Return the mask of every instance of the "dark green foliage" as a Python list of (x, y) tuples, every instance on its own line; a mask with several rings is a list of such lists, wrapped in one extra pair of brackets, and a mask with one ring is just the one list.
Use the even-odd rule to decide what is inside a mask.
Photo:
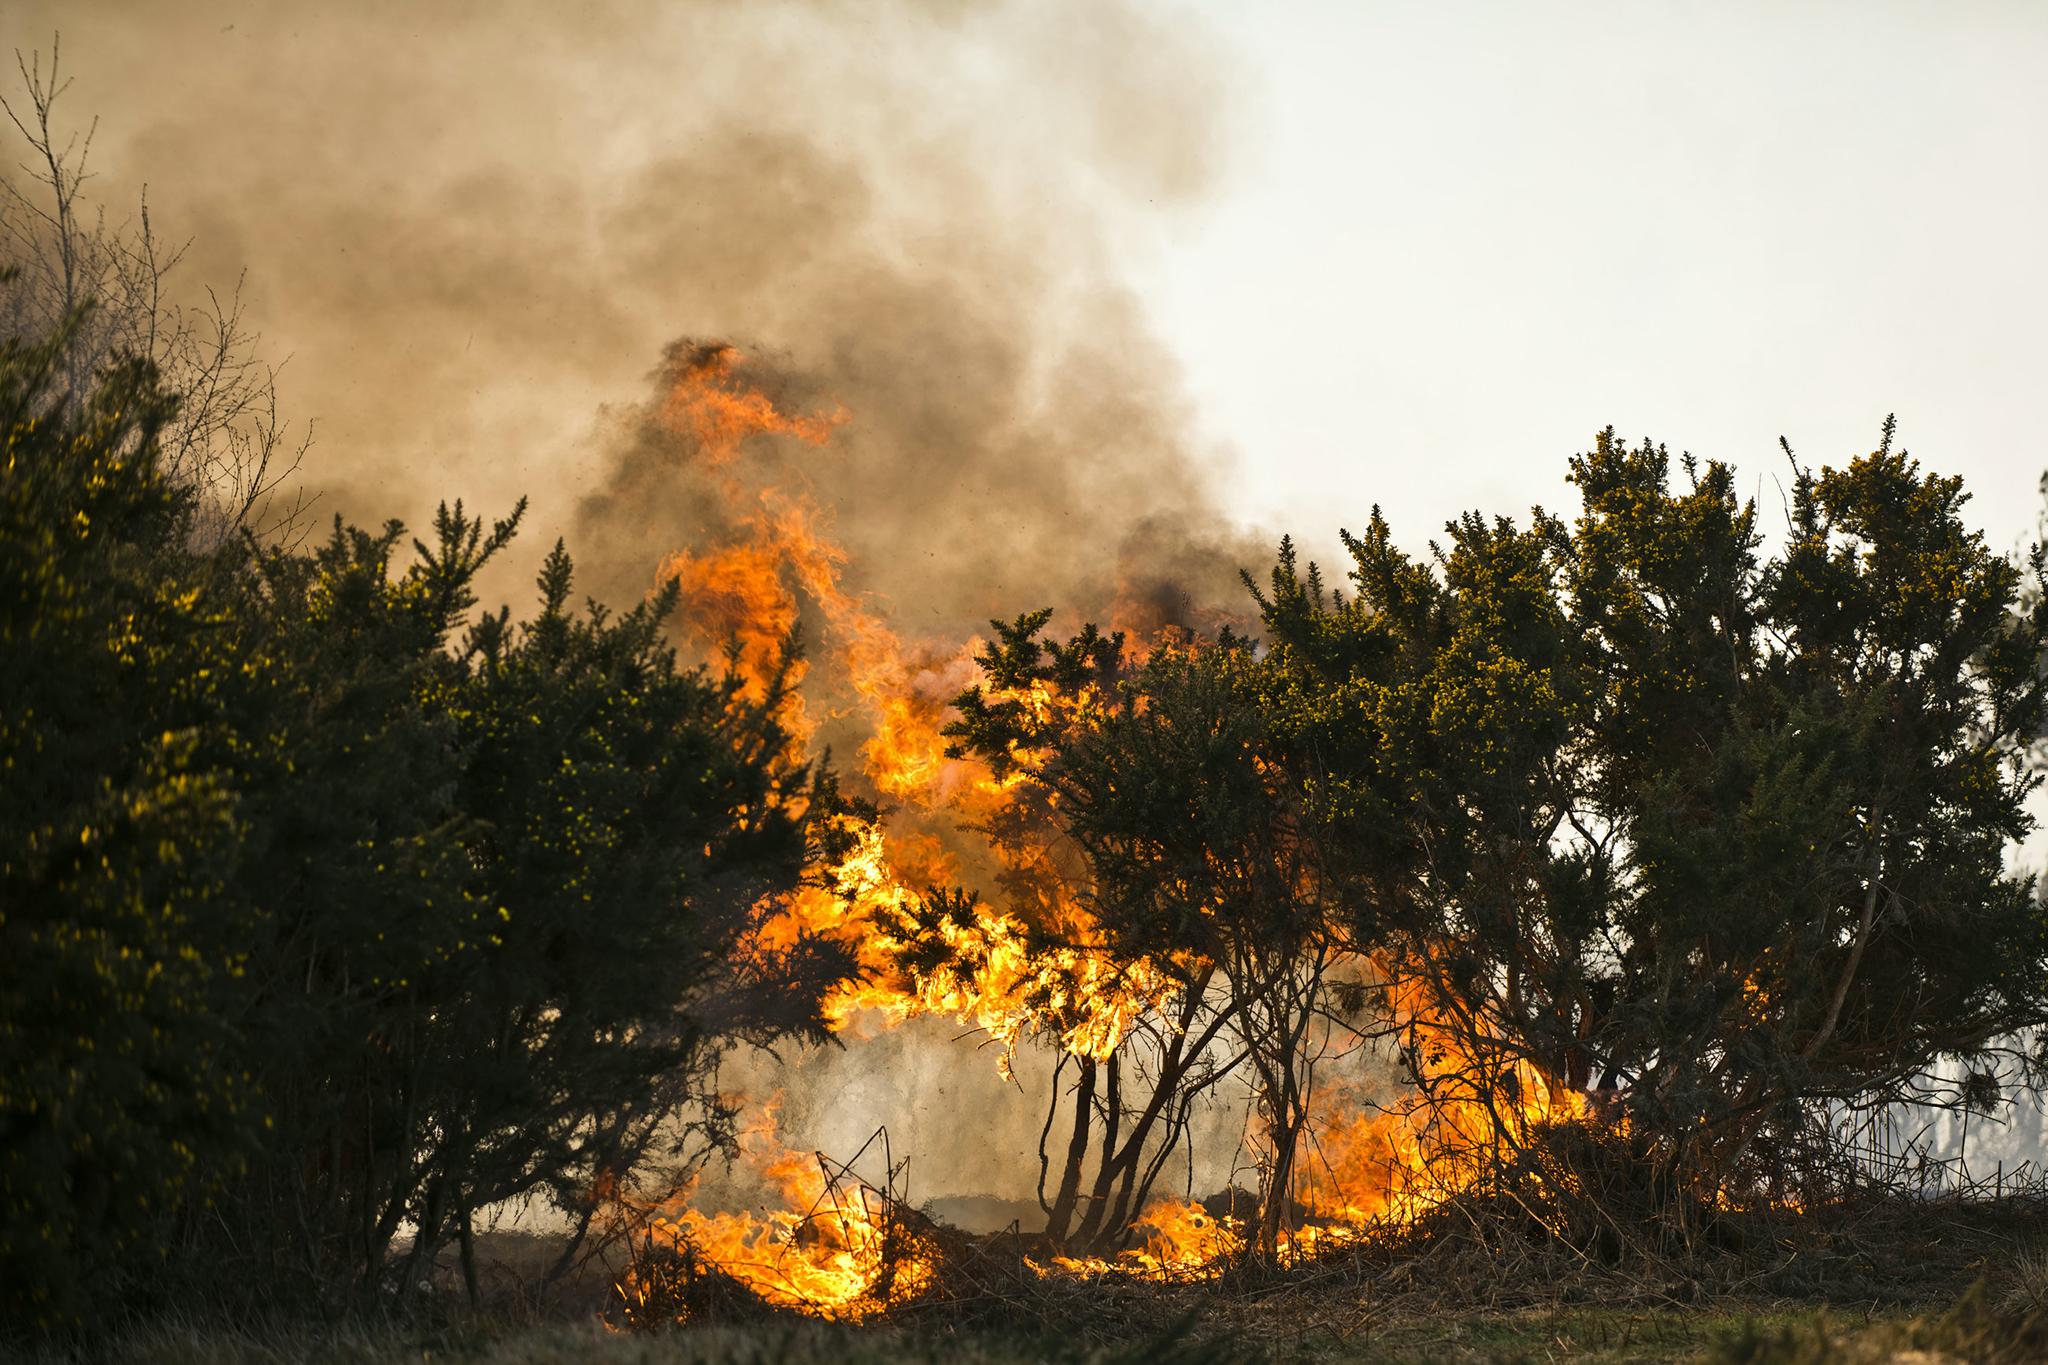
[(803, 812), (829, 802), (829, 792), (781, 759), (788, 745), (768, 708), (743, 703), (737, 683), (679, 670), (660, 630), (676, 599), (675, 585), (616, 619), (594, 603), (578, 616), (566, 610), (573, 565), (559, 543), (541, 572), (541, 614), (513, 635), (502, 612), (471, 632), (458, 717), (468, 764), (457, 789), (460, 806), (478, 825), (465, 841), (483, 914), (482, 957), (459, 1002), (438, 1015), (446, 1034), (432, 1050), (466, 1079), (462, 1111), (441, 1120), (454, 1205), (465, 1209), (543, 1189), (563, 1208), (577, 1208), (596, 1169), (628, 1170), (668, 1120), (709, 1097), (709, 1067), (731, 1042), (826, 1036), (819, 1005), (824, 990), (851, 970), (850, 961), (814, 942), (780, 955), (753, 950), (748, 935), (769, 903), (795, 886), (811, 855)]
[(0, 1310), (9, 1320), (51, 1325), (79, 1312), (89, 1276), (160, 1245), (165, 1215), (204, 1199), (243, 1144), (251, 1097), (220, 1005), (241, 984), (247, 959), (234, 924), (216, 912), (221, 885), (232, 875), (242, 833), (232, 779), (220, 766), (219, 686), (232, 666), (222, 622), (195, 569), (176, 552), (188, 508), (153, 466), (154, 440), (174, 408), (143, 363), (118, 366), (79, 407), (60, 405), (52, 383), (67, 334), (36, 344), (0, 342), (0, 747)]
[(2004, 871), (2002, 852), (2030, 826), (2022, 804), (2038, 780), (2024, 760), (2043, 717), (2039, 667), (2048, 615), (2021, 596), (2024, 568), (1989, 552), (1960, 519), (1961, 489), (1891, 450), (1889, 426), (1881, 450), (1844, 468), (1797, 475), (1786, 551), (1760, 560), (1753, 508), (1737, 502), (1728, 468), (1685, 461), (1686, 486), (1674, 488), (1664, 451), (1626, 448), (1608, 436), (1571, 466), (1585, 509), (1570, 527), (1538, 512), (1527, 530), (1470, 516), (1451, 524), (1434, 573), (1392, 550), (1381, 522), (1351, 544), (1355, 597), (1328, 601), (1285, 553), (1264, 608), (1275, 643), (1268, 658), (1294, 696), (1358, 699), (1353, 742), (1324, 748), (1351, 791), (1375, 794), (1409, 836), (1356, 843), (1350, 900), (1359, 942), (1448, 1022), (1472, 1087), (1491, 1092), (1525, 1064), (1554, 1086), (1618, 1085), (1649, 1149), (1687, 1176), (1753, 1188), (1817, 1131), (1826, 1101), (1872, 1103), (1925, 1081), (1940, 1058), (1972, 1058), (2043, 1017), (2048, 937), (2028, 879)]
[(1892, 445), (1889, 423), (1881, 449), (1840, 469), (1798, 473), (1785, 552), (1759, 564), (1748, 508), (1738, 508), (1726, 469), (1709, 465), (1686, 495), (1665, 494), (1663, 455), (1604, 446), (1575, 466), (1588, 506), (1576, 542), (1575, 610), (1600, 648), (1602, 704), (1591, 733), (1598, 815), (1616, 833), (1622, 871), (1612, 919), (1624, 949), (1603, 1046), (1635, 1079), (1630, 1106), (1679, 1146), (1696, 1136), (1705, 1167), (1739, 1181), (1738, 1157), (1784, 1150), (1827, 1099), (1868, 1103), (1918, 1083), (1940, 1057), (1970, 1058), (2039, 1019), (2048, 978), (2048, 935), (2028, 878), (2006, 872), (2003, 851), (2030, 827), (2023, 801), (2038, 781), (2023, 759), (2042, 718), (2038, 667), (2048, 615), (2020, 606), (2022, 567), (1990, 552), (1961, 521), (1961, 482), (1924, 473)]
[[(398, 527), (375, 536), (344, 527), (309, 557), (268, 550), (257, 556), (246, 606), (247, 716), (262, 718), (249, 750), (250, 806), (259, 811), (238, 889), (260, 913), (263, 976), (243, 1018), (279, 1127), (264, 1177), (235, 1211), (249, 1226), (216, 1252), (296, 1271), (308, 1293), (350, 1278), (374, 1289), (452, 1236), (468, 1245), (474, 1208), (535, 1194), (582, 1213), (599, 1174), (628, 1170), (676, 1120), (695, 1121), (720, 1140), (728, 1117), (708, 1088), (718, 1051), (736, 1041), (822, 1034), (817, 1002), (848, 963), (807, 943), (783, 955), (748, 950), (746, 935), (767, 903), (796, 886), (810, 855), (805, 813), (829, 794), (781, 758), (787, 746), (766, 711), (742, 702), (736, 684), (681, 669), (660, 634), (672, 593), (621, 616), (567, 610), (572, 564), (559, 545), (542, 571), (540, 615), (516, 628), (505, 611), (479, 620), (458, 652), (450, 640), (471, 609), (473, 574), (511, 536), (516, 516), (489, 529), (448, 508), (403, 574), (389, 569)], [(388, 1253), (402, 1226), (414, 1233), (403, 1266)]]
[(492, 908), (478, 894), (465, 844), (475, 826), (456, 798), (464, 756), (452, 700), (463, 678), (443, 646), (469, 606), (468, 578), (512, 532), (508, 522), (487, 537), (458, 513), (444, 513), (437, 545), (395, 580), (390, 573), (400, 527), (374, 534), (341, 526), (309, 556), (262, 550), (230, 585), (243, 664), (236, 706), (241, 777), (251, 818), (248, 848), (230, 890), (255, 924), (253, 988), (237, 1002), (237, 1021), (265, 1087), (274, 1137), (256, 1177), (230, 1214), (236, 1238), (271, 1264), (312, 1277), (353, 1261), (358, 1277), (369, 1272), (417, 1196), (424, 1124), (433, 1123), (446, 1081), (426, 1036), (446, 998), (459, 995), (477, 962)]
[[(471, 1209), (532, 1194), (583, 1211), (600, 1174), (624, 1171), (661, 1141), (723, 1141), (731, 1118), (710, 1088), (718, 1053), (739, 1042), (822, 1035), (818, 1001), (850, 963), (813, 942), (768, 953), (750, 931), (817, 857), (812, 815), (835, 806), (831, 783), (787, 759), (787, 737), (732, 681), (679, 667), (661, 632), (673, 592), (621, 615), (569, 609), (572, 563), (559, 545), (542, 573), (537, 617), (473, 616), (475, 573), (512, 537), (520, 512), (492, 526), (445, 507), (426, 542), (341, 525), (310, 553), (247, 542), (195, 550), (192, 497), (163, 475), (156, 438), (173, 407), (143, 364), (112, 370), (82, 404), (59, 403), (50, 384), (64, 338), (0, 350), (0, 648), (7, 701), (0, 736), (0, 1303), (11, 1326), (57, 1327), (173, 1290), (268, 1304), (411, 1285), (410, 1267), (452, 1237), (468, 1245)], [(403, 1263), (391, 1253), (402, 1228), (413, 1234)]]
[[(964, 695), (956, 738), (1001, 773), (1018, 768), (1074, 851), (1103, 942), (1116, 956), (1213, 972), (1265, 1108), (1275, 1185), (1285, 1186), (1295, 1100), (1313, 1072), (1311, 1016), (1347, 1013), (1324, 977), (1338, 953), (1370, 963), (1397, 1027), (1424, 1020), (1403, 1057), (1433, 1099), (1515, 1110), (1533, 1080), (1554, 1094), (1605, 1088), (1630, 1118), (1635, 1157), (1665, 1195), (1746, 1197), (1779, 1189), (1844, 1110), (1926, 1092), (1945, 1060), (1968, 1063), (1963, 1104), (1998, 1102), (1987, 1056), (2048, 1016), (2048, 929), (2028, 878), (2005, 871), (2004, 852), (2029, 829), (2030, 747), (2043, 722), (2041, 555), (2022, 565), (1990, 552), (1962, 520), (1960, 482), (1928, 474), (1892, 446), (1889, 424), (1881, 449), (1838, 470), (1796, 471), (1785, 550), (1769, 559), (1729, 468), (1622, 445), (1607, 433), (1570, 467), (1584, 504), (1576, 520), (1460, 517), (1426, 563), (1398, 551), (1378, 512), (1349, 548), (1351, 593), (1335, 593), (1284, 544), (1267, 586), (1254, 589), (1268, 638), (1160, 648), (1136, 665), (1090, 628), (1064, 646), (1040, 640), (1045, 612), (1007, 626), (983, 661), (996, 692)], [(1094, 701), (1050, 710), (1024, 700), (1032, 688)]]

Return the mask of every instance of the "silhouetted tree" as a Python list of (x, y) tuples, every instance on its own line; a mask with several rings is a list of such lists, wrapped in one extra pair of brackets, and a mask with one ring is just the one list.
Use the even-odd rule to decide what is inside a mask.
[(67, 331), (38, 344), (0, 340), (0, 686), (0, 957), (0, 1297), (11, 1321), (61, 1328), (90, 1300), (102, 1318), (173, 1288), (257, 1304), (400, 1287), (451, 1237), (469, 1256), (477, 1207), (537, 1194), (581, 1215), (601, 1174), (623, 1172), (664, 1142), (730, 1141), (731, 1112), (712, 1087), (717, 1056), (739, 1043), (824, 1035), (819, 1002), (852, 968), (844, 950), (804, 936), (771, 948), (754, 930), (830, 854), (837, 795), (827, 774), (792, 762), (772, 704), (746, 700), (736, 679), (679, 667), (660, 633), (674, 590), (621, 615), (568, 609), (572, 564), (559, 545), (542, 572), (539, 615), (519, 626), (504, 611), (473, 621), (475, 574), (511, 539), (523, 508), (490, 525), (447, 506), (402, 563), (398, 523), (374, 533), (341, 524), (312, 550), (190, 535), (201, 491), (166, 474), (160, 439), (177, 408), (146, 359), (115, 363), (82, 397), (66, 388)]
[[(1451, 1077), (1410, 1056), (1418, 1081), (1496, 1104), (1532, 1074), (1554, 1090), (1616, 1087), (1636, 1135), (1685, 1188), (1769, 1181), (1825, 1125), (1830, 1105), (1878, 1103), (1923, 1085), (1943, 1058), (1972, 1059), (2042, 1016), (2048, 940), (2028, 879), (2004, 871), (2003, 850), (2028, 829), (2026, 749), (2041, 720), (2040, 654), (2048, 613), (2020, 602), (2023, 567), (1990, 552), (1962, 522), (1960, 481), (1925, 474), (1890, 443), (1844, 469), (1797, 473), (1788, 546), (1767, 562), (1725, 465), (1686, 463), (1690, 486), (1673, 490), (1663, 450), (1628, 450), (1607, 434), (1571, 467), (1585, 510), (1570, 527), (1538, 513), (1527, 530), (1470, 516), (1452, 524), (1434, 572), (1393, 550), (1382, 522), (1351, 543), (1355, 597), (1321, 606), (1285, 562), (1266, 612), (1277, 667), (1303, 670), (1302, 690), (1368, 683), (1372, 736), (1411, 788), (1406, 815), (1426, 856), (1415, 878), (1390, 898), (1383, 874), (1412, 866), (1396, 851), (1364, 849), (1357, 902), (1378, 930), (1378, 957), (1458, 1058)], [(1366, 790), (1386, 771), (1365, 753), (1333, 747)]]
[(243, 829), (231, 770), (224, 767), (220, 690), (237, 665), (198, 568), (174, 555), (191, 517), (191, 499), (157, 467), (158, 440), (176, 410), (145, 360), (115, 364), (80, 402), (65, 402), (63, 368), (77, 316), (40, 341), (0, 340), (0, 823), (0, 1231), (0, 1319), (48, 1328), (74, 1322), (90, 1300), (117, 1301), (135, 1276), (160, 1265), (169, 1218), (213, 1193), (248, 1149), (257, 1094), (237, 1059), (228, 1003), (245, 982), (244, 926), (219, 898), (240, 857)]

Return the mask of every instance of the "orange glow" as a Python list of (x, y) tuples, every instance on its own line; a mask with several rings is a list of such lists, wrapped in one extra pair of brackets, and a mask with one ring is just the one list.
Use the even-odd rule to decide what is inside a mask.
[(731, 462), (748, 439), (763, 435), (788, 436), (812, 445), (823, 445), (849, 415), (842, 406), (824, 415), (794, 416), (782, 412), (771, 399), (737, 375), (745, 357), (738, 349), (725, 343), (697, 347), (681, 358), (674, 370), (674, 382), (659, 412), (667, 427), (695, 439), (704, 461), (715, 466)]
[(1489, 1174), (1503, 1157), (1531, 1145), (1545, 1127), (1592, 1119), (1594, 1107), (1588, 1094), (1556, 1084), (1523, 1057), (1473, 1057), (1461, 1034), (1439, 1025), (1422, 993), (1409, 984), (1385, 987), (1390, 1017), (1413, 1056), (1420, 1058), (1425, 1092), (1409, 1093), (1387, 1106), (1371, 1105), (1342, 1085), (1324, 1085), (1318, 1093), (1311, 1161), (1299, 1197), (1317, 1217), (1339, 1226), (1407, 1222), (1468, 1189)]
[[(1061, 870), (1057, 849), (1000, 847), (972, 833), (1017, 808), (1022, 774), (1003, 779), (945, 754), (950, 699), (984, 678), (974, 661), (983, 641), (904, 641), (870, 600), (847, 586), (848, 558), (801, 481), (777, 482), (777, 461), (739, 459), (750, 442), (777, 438), (819, 448), (850, 418), (843, 406), (812, 414), (787, 412), (751, 380), (744, 356), (730, 346), (704, 346), (681, 356), (657, 418), (717, 474), (726, 540), (677, 551), (660, 566), (660, 581), (679, 584), (682, 634), (703, 658), (731, 651), (743, 687), (758, 700), (802, 670), (785, 667), (784, 645), (802, 624), (810, 673), (841, 708), (812, 715), (793, 694), (779, 702), (795, 764), (809, 760), (821, 726), (851, 720), (861, 733), (860, 776), (893, 810), (883, 818), (838, 815), (849, 851), (813, 885), (767, 910), (756, 936), (762, 950), (785, 950), (807, 935), (831, 938), (850, 950), (862, 974), (824, 1002), (827, 1025), (843, 1033), (864, 1017), (885, 1026), (918, 1016), (943, 1016), (985, 1032), (1006, 1075), (1017, 1045), (1033, 1037), (1080, 1058), (1109, 1059), (1143, 1022), (1171, 1030), (1173, 1006), (1202, 963), (1119, 961)], [(1284, 1260), (1308, 1257), (1379, 1222), (1409, 1220), (1483, 1179), (1500, 1149), (1528, 1143), (1544, 1125), (1588, 1119), (1588, 1096), (1551, 1085), (1530, 1063), (1464, 1057), (1416, 991), (1383, 986), (1388, 1013), (1440, 1087), (1381, 1108), (1334, 1084), (1319, 1086), (1291, 1197), (1307, 1211), (1312, 1225), (1286, 1232), (1276, 1252)], [(936, 1268), (884, 1195), (776, 1142), (773, 1108), (743, 1142), (743, 1157), (781, 1192), (783, 1209), (762, 1215), (699, 1212), (686, 1189), (645, 1210), (653, 1237), (708, 1263), (775, 1305), (853, 1321), (872, 1317), (925, 1292)], [(1110, 1259), (1055, 1256), (1033, 1267), (1041, 1274), (1132, 1274), (1169, 1278), (1203, 1274), (1247, 1249), (1247, 1228), (1194, 1205), (1155, 1200), (1138, 1220), (1143, 1246)], [(1131, 628), (1130, 657), (1187, 637), (1145, 593), (1126, 592), (1112, 619)], [(1041, 686), (989, 698), (1021, 704), (1041, 720), (1086, 720), (1103, 698)], [(1003, 875), (1028, 882), (1040, 908), (1031, 920), (991, 902), (933, 894), (972, 879), (987, 885)], [(1483, 1066), (1509, 1081), (1486, 1097), (1458, 1080)], [(650, 1303), (648, 1284), (629, 1275), (618, 1287), (629, 1305)], [(1044, 754), (1011, 755), (1027, 775)]]
[[(647, 1238), (654, 1248), (708, 1262), (770, 1305), (840, 1320), (861, 1321), (920, 1296), (932, 1283), (935, 1261), (921, 1234), (886, 1193), (830, 1167), (822, 1156), (789, 1151), (776, 1139), (775, 1100), (764, 1107), (762, 1122), (742, 1137), (742, 1156), (780, 1194), (784, 1207), (761, 1216), (740, 1212), (706, 1214), (689, 1205), (690, 1188), (642, 1210)], [(654, 1301), (646, 1272), (634, 1269), (615, 1288), (629, 1309), (644, 1309)]]
[(1143, 1235), (1140, 1246), (1112, 1258), (1055, 1256), (1043, 1263), (1033, 1262), (1031, 1267), (1042, 1277), (1058, 1274), (1092, 1276), (1116, 1273), (1150, 1279), (1181, 1280), (1211, 1274), (1223, 1263), (1242, 1252), (1246, 1244), (1244, 1224), (1239, 1220), (1211, 1215), (1202, 1205), (1173, 1200), (1160, 1200), (1148, 1205), (1136, 1225)]
[[(849, 417), (842, 406), (818, 417), (786, 413), (750, 382), (743, 354), (729, 346), (704, 346), (681, 357), (659, 414), (664, 425), (688, 438), (702, 462), (721, 471), (723, 497), (736, 508), (736, 538), (726, 545), (677, 552), (661, 564), (659, 579), (679, 584), (684, 634), (708, 658), (735, 644), (741, 680), (756, 698), (765, 694), (807, 603), (825, 625), (811, 651), (816, 666), (845, 681), (869, 733), (860, 751), (863, 773), (879, 795), (962, 824), (982, 821), (1009, 801), (1015, 781), (997, 783), (977, 766), (946, 758), (943, 731), (950, 698), (978, 679), (979, 639), (940, 648), (909, 648), (868, 603), (843, 585), (847, 556), (828, 534), (826, 519), (801, 488), (750, 480), (732, 467), (740, 447), (756, 437), (784, 437), (819, 446)], [(908, 965), (923, 892), (955, 882), (961, 869), (930, 832), (848, 819), (852, 850), (823, 880), (776, 911), (759, 931), (762, 947), (785, 948), (803, 934), (834, 936), (854, 948), (866, 978), (827, 1001), (827, 1019), (841, 1029), (863, 1010), (892, 1022), (923, 1014), (943, 1015), (984, 1030), (1008, 1051), (1025, 1033), (1049, 1028), (1062, 1047), (1081, 1055), (1105, 1058), (1172, 986), (1166, 975), (1142, 965), (1115, 967), (1095, 947), (1090, 919), (1071, 903), (1059, 906), (1060, 945), (1035, 951), (1016, 917), (981, 904), (970, 918), (944, 916), (934, 930), (952, 952), (949, 965), (913, 971)], [(783, 702), (798, 761), (806, 758), (818, 724), (792, 696)], [(1089, 695), (1061, 698), (1040, 687), (1017, 697), (1041, 716), (1092, 704)]]

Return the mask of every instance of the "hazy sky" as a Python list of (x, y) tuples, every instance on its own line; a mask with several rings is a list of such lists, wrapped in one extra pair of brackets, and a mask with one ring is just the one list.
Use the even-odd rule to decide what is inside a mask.
[[(925, 321), (885, 359), (962, 394), (1086, 364), (1133, 394), (1152, 442), (1186, 447), (1151, 486), (1174, 488), (1210, 469), (1223, 515), (1325, 548), (1377, 500), (1412, 547), (1462, 508), (1570, 507), (1563, 461), (1603, 425), (1737, 463), (1748, 486), (1775, 502), (1779, 434), (1816, 462), (1869, 449), (1888, 410), (1926, 463), (1967, 476), (1978, 520), (2002, 549), (2033, 527), (2048, 450), (2037, 411), (2048, 299), (2048, 6), (2038, 4), (1276, 3), (835, 3), (348, 6), (233, 0), (154, 7), (93, 0), (22, 0), (0, 24), (10, 47), (65, 29), (76, 117), (100, 112), (107, 189), (149, 177), (163, 218), (200, 234), (192, 268), (215, 278), (247, 265), (256, 320), (293, 360), (287, 402), (322, 425), (313, 471), (343, 511), (417, 518), (428, 493), (539, 494), (540, 533), (563, 500), (548, 495), (600, 403), (638, 396), (661, 345), (677, 334), (735, 330), (850, 388), (858, 427), (902, 446), (901, 394), (857, 391), (883, 362), (852, 363), (850, 337), (909, 315), (852, 282), (886, 272), (916, 312), (983, 328), (967, 341)], [(955, 422), (1012, 422), (994, 464), (1034, 446), (1100, 447), (1111, 428), (1060, 413), (1057, 392), (1027, 416), (1008, 398)], [(768, 145), (762, 172), (713, 155), (737, 130)], [(959, 441), (936, 438), (902, 459), (937, 467)], [(1016, 363), (956, 374), (953, 359), (1003, 351)]]
[(1965, 475), (1980, 522), (2001, 549), (2032, 529), (2048, 447), (2041, 402), (2048, 350), (2048, 6), (2026, 3), (1877, 4), (1204, 3), (1200, 15), (1234, 56), (1242, 114), (1222, 185), (1144, 276), (1157, 327), (1183, 361), (1204, 428), (1240, 452), (1235, 488), (1260, 518), (1303, 529), (1381, 501), (1409, 540), (1463, 506), (1569, 505), (1561, 463), (1602, 425), (1738, 463), (1748, 484), (1781, 472), (1780, 433), (1807, 459), (1838, 459), (1873, 446), (1883, 414), (1896, 410), (1905, 446), (1931, 466)]

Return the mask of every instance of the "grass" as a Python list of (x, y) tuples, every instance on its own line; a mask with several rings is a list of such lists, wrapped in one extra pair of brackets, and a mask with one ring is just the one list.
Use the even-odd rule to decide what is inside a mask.
[(1621, 1362), (1701, 1361), (1713, 1365), (1867, 1365), (1896, 1360), (2023, 1361), (2048, 1357), (2048, 1333), (2039, 1322), (2002, 1315), (1987, 1285), (1944, 1307), (1914, 1313), (1896, 1308), (1872, 1312), (1760, 1303), (1657, 1310), (1600, 1308), (1379, 1318), (1365, 1305), (1323, 1305), (1352, 1311), (1351, 1321), (1289, 1322), (1287, 1313), (1221, 1334), (1203, 1322), (1092, 1344), (1030, 1333), (859, 1328), (807, 1322), (780, 1322), (624, 1335), (581, 1324), (519, 1324), (478, 1320), (438, 1331), (350, 1326), (231, 1331), (194, 1325), (160, 1324), (103, 1343), (89, 1354), (19, 1356), (21, 1362), (146, 1360), (167, 1365), (736, 1365), (1019, 1365), (1042, 1362), (1052, 1365), (1221, 1365), (1225, 1362), (1445, 1362), (1449, 1365), (1550, 1361)]
[[(295, 1328), (253, 1333), (164, 1325), (120, 1337), (75, 1360), (101, 1361), (145, 1360), (170, 1365), (448, 1365), (773, 1365), (940, 1365), (1021, 1365), (1025, 1362), (1056, 1362), (1063, 1365), (1133, 1365), (1150, 1360), (1166, 1365), (1215, 1365), (1247, 1358), (1237, 1343), (1191, 1331), (1088, 1348), (1056, 1340), (859, 1328), (793, 1322), (623, 1335), (587, 1325), (471, 1325), (458, 1333), (419, 1335), (393, 1330)], [(52, 1356), (27, 1356), (38, 1365)]]
[(1075, 1365), (1370, 1362), (1699, 1361), (1714, 1365), (1869, 1365), (1888, 1360), (2048, 1361), (2048, 1226), (2038, 1201), (1995, 1206), (1881, 1205), (1837, 1219), (1755, 1224), (1729, 1252), (1680, 1265), (1624, 1255), (1598, 1263), (1496, 1217), (1419, 1223), (1411, 1238), (1361, 1244), (1287, 1270), (1246, 1263), (1207, 1279), (1173, 1285), (1115, 1275), (1089, 1280), (1023, 1275), (979, 1241), (952, 1248), (949, 1293), (909, 1305), (880, 1327), (837, 1326), (774, 1312), (754, 1300), (712, 1304), (717, 1321), (638, 1333), (610, 1332), (595, 1319), (615, 1272), (603, 1264), (544, 1306), (530, 1286), (552, 1247), (498, 1238), (486, 1263), (484, 1307), (470, 1310), (451, 1267), (436, 1267), (409, 1318), (232, 1328), (202, 1314), (111, 1329), (84, 1346), (0, 1354), (0, 1365), (89, 1365), (140, 1360), (175, 1365), (624, 1365), (937, 1365)]

